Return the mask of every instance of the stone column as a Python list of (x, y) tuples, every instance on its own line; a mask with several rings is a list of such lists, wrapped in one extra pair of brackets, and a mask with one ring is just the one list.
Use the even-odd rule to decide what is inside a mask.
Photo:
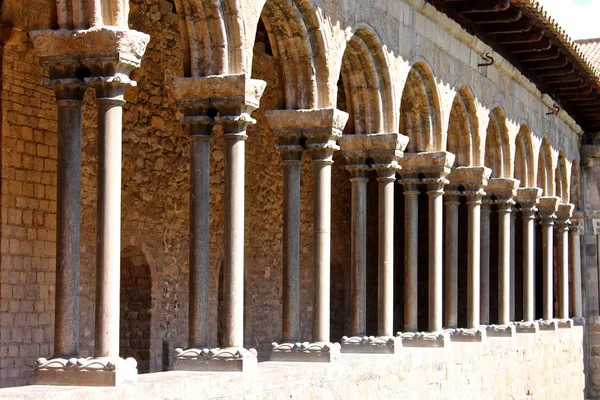
[(582, 215), (578, 212), (576, 212), (571, 220), (570, 234), (571, 240), (570, 262), (572, 278), (572, 285), (571, 290), (573, 301), (573, 319), (576, 324), (583, 324), (582, 293), (581, 255), (581, 245), (580, 238), (582, 231)]
[(58, 112), (57, 153), (57, 211), (56, 242), (56, 276), (54, 350), (55, 357), (68, 359), (79, 355), (79, 280), (80, 258), (80, 229), (81, 221), (80, 212), (81, 196), (82, 114), (83, 98), (87, 87), (79, 83), (59, 83), (53, 86), (55, 92)]
[[(408, 332), (401, 335), (404, 346), (415, 346), (444, 347), (448, 338), (447, 333), (443, 332), (443, 237), (443, 203), (444, 187), (448, 182), (446, 176), (450, 173), (454, 160), (454, 154), (446, 152), (424, 152), (420, 153), (405, 154), (401, 162), (403, 183), (413, 184), (421, 183), (426, 185), (429, 202), (428, 252), (429, 294), (428, 333), (422, 333)], [(418, 221), (415, 208), (408, 196), (406, 204), (407, 215), (412, 209), (416, 216), (408, 215), (406, 231), (407, 240), (406, 245), (413, 245), (415, 254), (407, 255), (407, 262), (405, 266), (408, 271), (414, 268), (414, 275), (415, 283), (412, 290), (417, 291), (416, 271), (418, 267), (416, 255), (418, 245), (415, 227)], [(406, 287), (412, 286), (412, 282), (406, 281)], [(408, 262), (414, 260), (414, 266)], [(416, 194), (413, 201), (418, 201)], [(407, 297), (408, 302), (414, 301)], [(413, 239), (414, 243), (409, 242)]]
[[(123, 360), (119, 357), (120, 225), (121, 167), (122, 110), (124, 89), (136, 83), (128, 78), (133, 69), (138, 68), (150, 36), (132, 30), (119, 28), (109, 29), (100, 28), (95, 30), (61, 31), (34, 31), (29, 34), (42, 63), (55, 64), (49, 68), (51, 80), (68, 78), (70, 83), (77, 84), (82, 80), (96, 89), (98, 113), (98, 167), (97, 246), (95, 352), (95, 359), (46, 360), (40, 358), (36, 365), (35, 384), (48, 384), (110, 386), (135, 382), (137, 378), (136, 362), (132, 359)], [(79, 207), (79, 176), (70, 176), (64, 169), (68, 163), (74, 174), (79, 174), (80, 156), (79, 121), (80, 117), (79, 104), (71, 104), (65, 108), (59, 105), (59, 113), (73, 121), (72, 137), (59, 144), (58, 166), (60, 170), (57, 198), (59, 202), (68, 197), (72, 207)], [(57, 256), (72, 265), (78, 259), (78, 233), (72, 231), (70, 235), (57, 238)], [(71, 226), (70, 230), (79, 229), (79, 211), (74, 209), (64, 214), (65, 209), (58, 208), (58, 230)], [(67, 312), (76, 314), (77, 310), (72, 303), (70, 308)], [(60, 151), (74, 152), (71, 159)], [(57, 260), (57, 271), (66, 265)], [(59, 327), (57, 340), (64, 340)], [(78, 302), (76, 291), (71, 302)], [(77, 94), (76, 100), (81, 102), (82, 94)], [(61, 124), (60, 129), (66, 129), (67, 125)], [(67, 319), (77, 319), (73, 314)]]
[[(224, 278), (223, 333), (223, 349), (192, 348), (187, 350), (176, 349), (175, 368), (179, 370), (215, 371), (244, 371), (254, 368), (257, 362), (255, 349), (246, 350), (243, 345), (244, 273), (244, 201), (245, 179), (245, 143), (247, 126), (256, 122), (249, 116), (259, 105), (259, 101), (265, 87), (265, 81), (249, 79), (244, 75), (221, 75), (201, 78), (192, 78), (172, 79), (171, 90), (179, 106), (183, 108), (186, 122), (212, 125), (217, 124), (222, 125), (225, 142), (225, 188), (224, 199), (225, 229), (223, 274)], [(206, 185), (206, 177), (202, 184)], [(202, 246), (198, 244), (200, 251)]]
[(445, 288), (444, 305), (445, 307), (444, 320), (446, 328), (457, 328), (458, 310), (458, 247), (459, 223), (458, 208), (460, 204), (458, 193), (447, 191), (445, 195), (446, 215), (446, 231), (445, 276)]
[(480, 323), (487, 326), (490, 322), (490, 241), (490, 229), (491, 207), (492, 202), (487, 198), (483, 198), (480, 212), (481, 216), (481, 220), (480, 263)]
[[(450, 336), (453, 341), (481, 341), (485, 336), (484, 331), (480, 329), (480, 271), (481, 211), (482, 197), (485, 193), (484, 189), (487, 185), (491, 170), (484, 167), (455, 167), (448, 176), (449, 184), (448, 189), (466, 195), (468, 212), (466, 237), (467, 243), (467, 269), (467, 325), (458, 329), (449, 329)], [(458, 225), (454, 231), (447, 231), (447, 235), (457, 237), (465, 232), (459, 230)], [(453, 277), (454, 281), (453, 285), (457, 291), (457, 279)], [(458, 239), (454, 244), (458, 252)], [(448, 273), (446, 277), (448, 283), (450, 274)]]
[(510, 310), (511, 298), (514, 294), (510, 290), (511, 274), (510, 276), (511, 266), (511, 212), (520, 182), (514, 179), (494, 178), (489, 180), (487, 189), (487, 193), (495, 199), (495, 202), (498, 207), (498, 219), (499, 223), (498, 242), (498, 324), (486, 327), (488, 336), (513, 336), (515, 332), (515, 327), (510, 324)]
[(523, 322), (516, 325), (517, 332), (529, 333), (533, 333), (537, 332), (537, 324), (535, 321), (535, 247), (534, 242), (535, 228), (534, 224), (537, 210), (536, 206), (542, 191), (540, 188), (522, 188), (518, 189), (517, 200), (521, 207), (522, 218), (523, 222)]
[(553, 290), (553, 228), (556, 217), (556, 213), (560, 199), (557, 197), (546, 196), (540, 198), (539, 205), (539, 216), (542, 227), (543, 259), (543, 319), (545, 323), (540, 322), (540, 329), (555, 329), (556, 325), (553, 320), (553, 309), (554, 305)]
[(574, 207), (572, 204), (561, 204), (558, 208), (556, 215), (557, 236), (558, 242), (557, 246), (558, 252), (559, 298), (558, 317), (560, 320), (559, 325), (570, 326), (571, 322), (569, 319), (569, 228)]
[(513, 207), (510, 214), (510, 281), (510, 288), (509, 290), (512, 295), (510, 297), (510, 308), (509, 321), (515, 321), (516, 291), (515, 268), (516, 248), (515, 244), (516, 240), (516, 211)]
[(366, 276), (367, 222), (367, 183), (366, 170), (357, 168), (351, 171), (352, 176), (350, 179), (352, 188), (351, 233), (352, 231), (351, 246), (351, 289), (350, 294), (351, 300), (350, 333), (352, 337), (366, 335)]
[[(394, 265), (393, 252), (394, 217), (394, 186), (396, 172), (399, 168), (398, 162), (409, 140), (405, 135), (387, 134), (349, 135), (340, 138), (340, 145), (352, 176), (353, 193), (352, 214), (353, 227), (352, 252), (352, 312), (351, 317), (352, 331), (362, 333), (353, 333), (351, 337), (343, 336), (342, 341), (342, 352), (357, 353), (396, 353), (400, 346), (397, 339), (393, 334), (393, 269)], [(378, 222), (379, 229), (378, 270), (378, 337), (365, 336), (365, 312), (355, 309), (359, 307), (366, 309), (366, 271), (366, 185), (365, 174), (368, 164), (377, 172), (379, 189)], [(360, 285), (360, 290), (354, 288), (356, 279)], [(358, 322), (359, 314), (363, 318)], [(359, 243), (360, 249), (354, 246)], [(359, 332), (356, 327), (362, 328)], [(360, 279), (354, 278), (360, 275)]]
[(283, 170), (283, 236), (282, 319), (282, 343), (294, 343), (300, 341), (300, 210), (301, 172), (302, 156), (304, 149), (303, 142), (306, 138), (302, 134), (302, 127), (297, 124), (296, 117), (299, 111), (285, 110), (266, 111), (266, 116), (273, 133), (279, 142), (276, 148), (281, 155)]
[(299, 127), (304, 127), (303, 131), (307, 139), (307, 147), (313, 161), (314, 169), (314, 261), (312, 273), (313, 295), (313, 319), (312, 323), (313, 333), (312, 343), (272, 343), (271, 350), (271, 361), (318, 361), (327, 362), (337, 359), (340, 353), (340, 345), (330, 343), (330, 257), (331, 223), (331, 168), (334, 151), (339, 149), (336, 143), (340, 136), (349, 115), (336, 109), (315, 109), (313, 110), (296, 110), (295, 118)]
[(407, 332), (418, 332), (418, 222), (419, 204), (418, 197), (420, 193), (418, 184), (405, 179), (401, 182), (404, 188), (405, 208), (405, 241), (404, 245), (405, 255), (405, 272), (404, 317), (405, 323), (404, 330)]

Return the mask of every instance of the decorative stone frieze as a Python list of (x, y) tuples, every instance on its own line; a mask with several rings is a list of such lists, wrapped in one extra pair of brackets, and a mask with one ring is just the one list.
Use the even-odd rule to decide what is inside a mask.
[(90, 386), (116, 386), (124, 384), (137, 383), (137, 363), (135, 359), (131, 358), (123, 359), (119, 357), (105, 358), (89, 358), (72, 358), (68, 359), (60, 358), (55, 358), (48, 360), (44, 358), (40, 358), (36, 361), (35, 376), (36, 385)]

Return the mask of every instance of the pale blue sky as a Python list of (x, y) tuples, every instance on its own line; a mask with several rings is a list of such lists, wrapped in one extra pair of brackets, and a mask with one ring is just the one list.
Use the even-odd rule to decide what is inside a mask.
[(573, 39), (600, 38), (600, 0), (539, 0), (544, 7), (568, 33)]

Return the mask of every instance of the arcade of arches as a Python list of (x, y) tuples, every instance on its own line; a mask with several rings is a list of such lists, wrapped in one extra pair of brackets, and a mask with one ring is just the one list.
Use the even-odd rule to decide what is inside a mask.
[[(429, 387), (431, 397), (455, 397), (466, 390), (487, 397), (579, 398), (600, 395), (598, 264), (600, 144), (567, 110), (553, 111), (554, 100), (494, 49), (426, 1), (408, 0), (331, 2), (319, 0), (122, 0), (29, 1), (5, 0), (2, 15), (2, 123), (0, 311), (0, 387), (37, 385), (0, 390), (0, 398), (34, 398), (38, 385), (140, 386), (127, 392), (142, 395), (153, 384), (167, 392), (169, 383), (153, 373), (169, 369), (172, 379), (187, 379), (183, 371), (267, 371), (272, 387), (295, 386), (274, 373), (281, 364), (290, 378), (320, 382), (335, 363), (339, 382), (371, 382), (375, 369), (382, 383), (391, 376), (404, 377), (374, 390), (356, 383), (364, 398), (416, 394), (411, 385)], [(305, 361), (322, 363), (304, 377), (294, 367)], [(320, 388), (344, 398), (343, 389), (330, 382)], [(393, 359), (403, 360), (420, 380), (404, 373)], [(441, 362), (447, 368), (445, 378), (428, 374)], [(191, 386), (208, 387), (201, 372)], [(598, 84), (600, 76), (591, 68), (588, 77)], [(492, 54), (495, 64), (485, 65), (484, 53)], [(60, 396), (81, 396), (83, 392), (63, 392)]]

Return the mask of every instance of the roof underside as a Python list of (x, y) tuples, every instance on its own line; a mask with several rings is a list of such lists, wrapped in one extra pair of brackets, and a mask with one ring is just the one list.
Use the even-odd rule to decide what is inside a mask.
[(586, 58), (582, 51), (541, 8), (537, 1), (529, 0), (426, 0), (458, 23), (466, 30), (479, 38), (512, 63), (544, 93), (548, 93), (556, 102), (558, 106), (564, 109), (571, 115), (587, 134), (584, 139), (591, 140), (591, 133), (600, 131), (600, 75), (590, 60)]

